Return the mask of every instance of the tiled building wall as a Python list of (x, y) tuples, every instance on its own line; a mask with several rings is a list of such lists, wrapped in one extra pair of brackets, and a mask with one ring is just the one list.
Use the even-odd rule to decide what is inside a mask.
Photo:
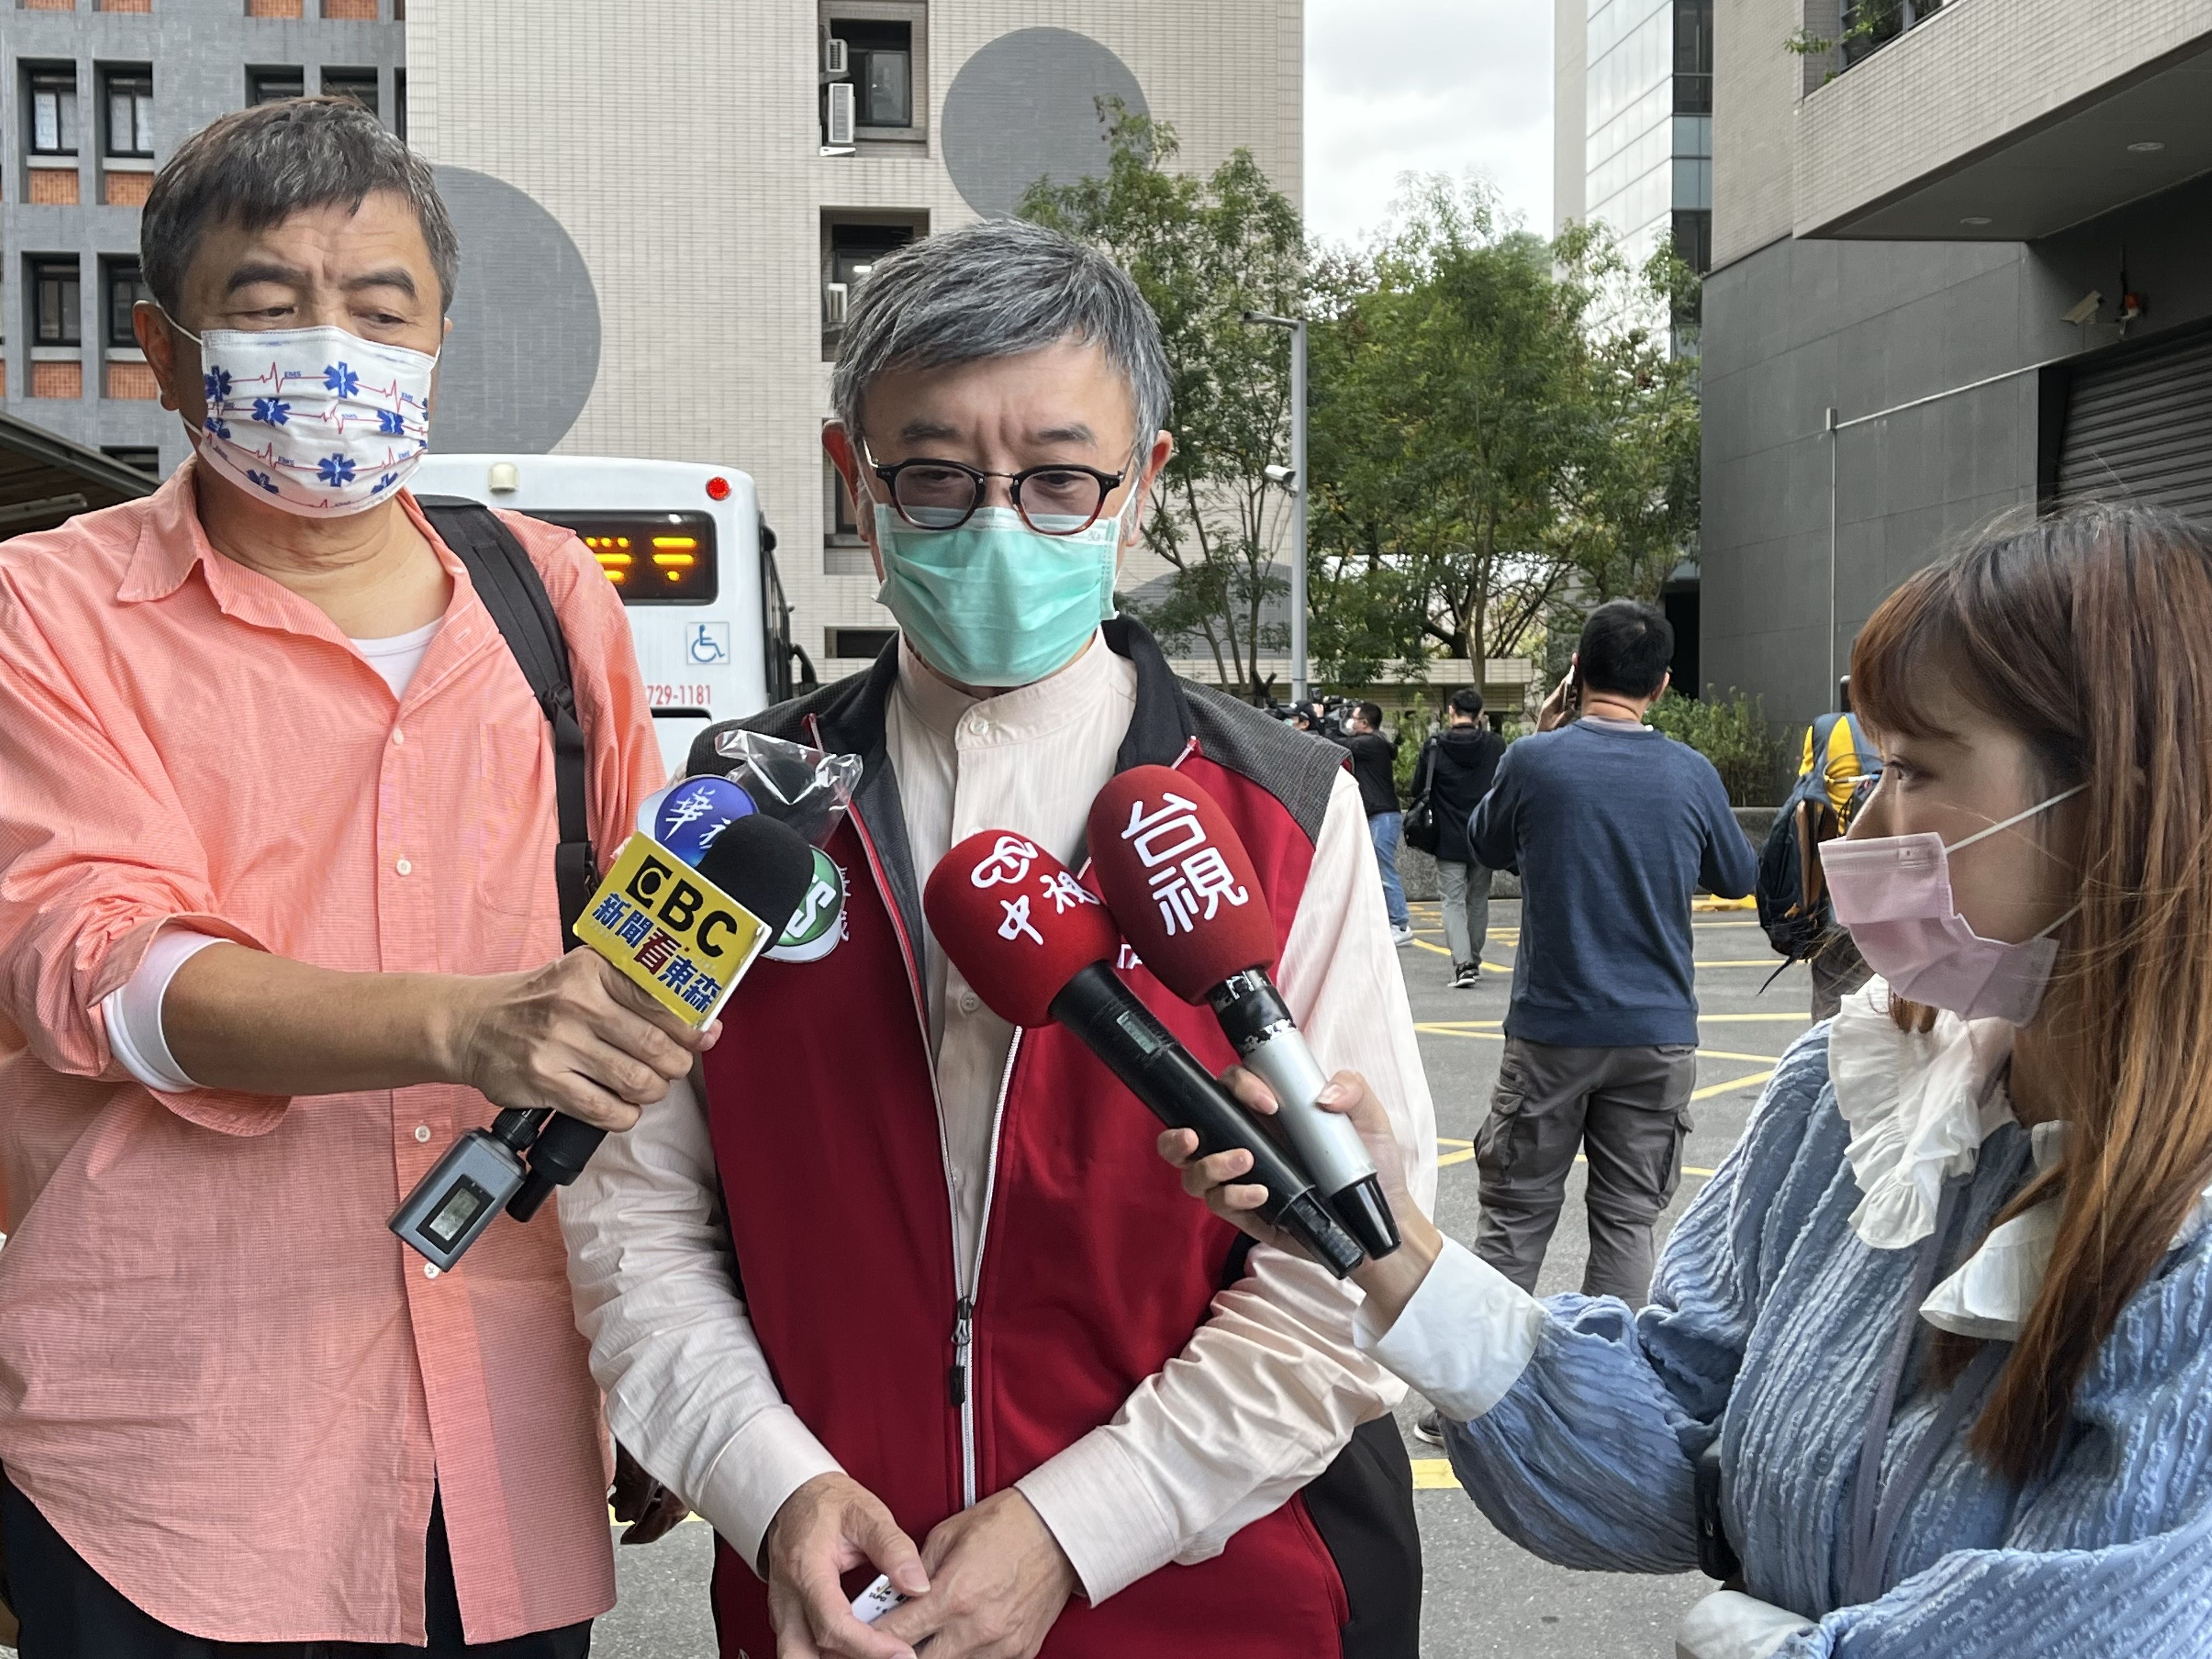
[[(137, 257), (139, 214), (153, 172), (184, 137), (221, 114), (246, 104), (247, 65), (296, 67), (313, 90), (325, 67), (374, 70), (385, 119), (394, 121), (404, 40), (390, 0), (28, 0), (0, 26), (0, 392), (9, 412), (88, 447), (155, 450), (165, 474), (183, 459), (188, 445), (176, 416), (160, 408), (151, 376), (134, 349), (106, 346), (106, 262)], [(25, 65), (73, 64), (78, 100), (78, 151), (73, 164), (32, 165)], [(151, 162), (111, 161), (103, 155), (102, 72), (112, 67), (151, 65), (155, 155)], [(33, 257), (74, 255), (78, 262), (81, 346), (66, 349), (35, 349), (26, 267)]]
[[(1301, 195), (1302, 0), (1218, 0), (1208, 5), (1161, 5), (1154, 0), (932, 0), (927, 20), (927, 142), (904, 153), (823, 156), (817, 112), (819, 8), (814, 0), (414, 0), (408, 23), (413, 141), (441, 165), (471, 168), (520, 188), (558, 220), (583, 256), (599, 314), (596, 380), (560, 452), (718, 461), (750, 472), (781, 544), (778, 565), (796, 610), (795, 632), (827, 677), (853, 665), (819, 659), (825, 629), (885, 627), (871, 576), (853, 574), (850, 550), (829, 548), (819, 428), (828, 411), (829, 365), (823, 361), (822, 228), (825, 209), (921, 213), (939, 231), (977, 216), (945, 165), (942, 142), (947, 91), (982, 48), (1020, 29), (1069, 30), (1110, 51), (1133, 76), (1152, 112), (1177, 127), (1187, 167), (1207, 169), (1243, 144), (1295, 200)], [(1091, 89), (1044, 80), (1032, 95), (1091, 120)], [(554, 338), (543, 343), (550, 362), (568, 347)], [(1158, 572), (1129, 570), (1130, 587)]]
[(1785, 44), (1808, 20), (1808, 9), (1824, 6), (1832, 21), (1836, 0), (1718, 0), (1716, 16), (1713, 160), (1713, 261), (1717, 270), (1790, 233), (1793, 222), (1793, 172), (1798, 107), (1805, 68)]
[(2098, 10), (2095, 27), (2085, 28), (2082, 8), (2073, 0), (2006, 0), (2004, 4), (1965, 3), (1945, 7), (1858, 68), (1807, 93), (1796, 161), (1796, 227), (1805, 233), (1984, 147), (2172, 52), (2199, 44), (2212, 29), (2212, 0), (2134, 0)]

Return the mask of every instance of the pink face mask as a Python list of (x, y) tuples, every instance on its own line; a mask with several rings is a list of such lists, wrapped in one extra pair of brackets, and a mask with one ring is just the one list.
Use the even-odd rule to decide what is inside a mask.
[(1934, 833), (1825, 842), (1820, 856), (1835, 915), (1867, 963), (1903, 999), (1952, 1012), (1966, 1019), (1999, 1018), (2021, 1027), (2031, 1023), (2040, 1004), (2058, 945), (2051, 935), (2081, 908), (2077, 905), (2030, 939), (2015, 944), (1988, 939), (1974, 933), (1954, 907), (1948, 858), (1975, 843), (2041, 813), (2087, 788), (2080, 785), (1949, 846)]

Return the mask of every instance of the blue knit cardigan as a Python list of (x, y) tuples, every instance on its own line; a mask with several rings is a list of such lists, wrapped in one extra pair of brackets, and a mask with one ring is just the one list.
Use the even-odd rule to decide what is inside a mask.
[[(1848, 1133), (1829, 1083), (1825, 1025), (1792, 1045), (1736, 1149), (1674, 1228), (1658, 1267), (1650, 1307), (1633, 1315), (1619, 1300), (1553, 1297), (1533, 1358), (1498, 1404), (1471, 1425), (1447, 1425), (1447, 1449), (1462, 1482), (1494, 1526), (1533, 1553), (1570, 1567), (1665, 1573), (1696, 1567), (1692, 1465), (1717, 1432), (1722, 1441), (1725, 1521), (1751, 1595), (1818, 1622), (1777, 1650), (1779, 1659), (2161, 1659), (2212, 1655), (2212, 1232), (2178, 1247), (2134, 1297), (2076, 1392), (2064, 1450), (2048, 1473), (2015, 1492), (1972, 1458), (1961, 1428), (1942, 1449), (1893, 1534), (1878, 1601), (1841, 1606), (1852, 1485), (1886, 1350), (1905, 1317), (1915, 1251), (1869, 1249), (1847, 1224), (1862, 1195), (1844, 1156)], [(2008, 1122), (1985, 1139), (1944, 1246), (1946, 1267), (1970, 1250), (2031, 1172), (2027, 1133)], [(1909, 1460), (1942, 1401), (1923, 1376), (1926, 1329), (1910, 1359), (1884, 1454), (1885, 1474)]]

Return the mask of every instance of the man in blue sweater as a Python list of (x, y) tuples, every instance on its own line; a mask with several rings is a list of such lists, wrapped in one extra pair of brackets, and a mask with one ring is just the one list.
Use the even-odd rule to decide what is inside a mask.
[(1540, 715), (1539, 732), (1511, 745), (1469, 824), (1472, 849), (1480, 865), (1521, 873), (1523, 906), (1503, 1066), (1477, 1148), (1482, 1205), (1475, 1253), (1533, 1292), (1577, 1152), (1588, 1155), (1589, 1259), (1581, 1290), (1644, 1305), (1653, 1270), (1653, 1225), (1675, 1189), (1695, 1076), (1698, 1010), (1693, 988), (1691, 902), (1699, 886), (1732, 898), (1753, 890), (1757, 861), (1710, 761), (1643, 723), (1668, 684), (1674, 631), (1656, 606), (1619, 599), (1589, 614), (1569, 675)]

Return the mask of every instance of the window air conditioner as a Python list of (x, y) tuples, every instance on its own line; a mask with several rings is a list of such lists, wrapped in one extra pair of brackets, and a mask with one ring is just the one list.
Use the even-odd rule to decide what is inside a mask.
[(823, 71), (833, 77), (848, 74), (848, 43), (842, 39), (829, 38), (823, 43)]
[(827, 114), (825, 143), (831, 146), (851, 146), (856, 142), (856, 98), (854, 87), (848, 82), (833, 82), (827, 86)]
[(828, 283), (824, 289), (824, 315), (825, 327), (840, 327), (846, 321), (849, 294), (848, 284), (842, 283)]

